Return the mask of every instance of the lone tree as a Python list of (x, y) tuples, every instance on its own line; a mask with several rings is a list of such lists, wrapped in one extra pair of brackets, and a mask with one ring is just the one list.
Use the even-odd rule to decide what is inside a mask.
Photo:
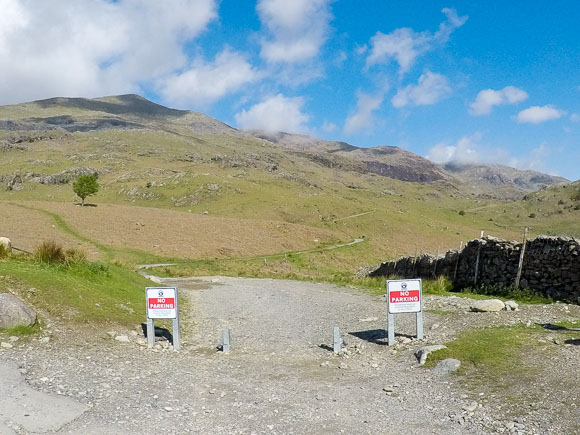
[(82, 175), (77, 178), (73, 184), (73, 190), (77, 196), (81, 198), (82, 206), (84, 206), (84, 202), (86, 197), (97, 193), (100, 187), (97, 181), (97, 175)]

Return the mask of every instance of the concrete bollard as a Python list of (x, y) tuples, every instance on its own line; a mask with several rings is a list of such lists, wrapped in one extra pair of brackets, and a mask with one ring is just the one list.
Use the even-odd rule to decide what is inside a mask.
[(333, 327), (333, 353), (337, 353), (341, 352), (342, 348), (342, 339), (340, 334), (340, 330), (338, 326)]
[(230, 353), (231, 349), (231, 334), (230, 329), (227, 328), (222, 330), (222, 352), (226, 353)]

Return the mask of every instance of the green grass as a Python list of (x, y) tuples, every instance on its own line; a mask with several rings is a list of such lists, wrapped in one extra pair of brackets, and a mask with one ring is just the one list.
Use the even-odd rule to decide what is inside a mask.
[[(544, 330), (541, 326), (527, 327), (520, 324), (515, 326), (492, 327), (470, 330), (462, 333), (454, 340), (445, 344), (447, 348), (429, 354), (425, 367), (432, 368), (440, 361), (447, 358), (454, 358), (461, 361), (461, 367), (452, 375), (474, 399), (481, 400), (481, 392), (485, 401), (490, 400), (489, 406), (500, 405), (510, 402), (509, 411), (515, 415), (529, 412), (529, 402), (541, 403), (542, 400), (548, 400), (542, 387), (538, 388), (538, 379), (542, 378), (544, 371), (554, 369), (545, 361), (550, 361), (551, 354), (554, 350), (552, 341), (555, 334), (563, 341), (569, 339), (577, 339), (577, 332)], [(527, 390), (530, 394), (521, 394)]]
[(5, 329), (0, 328), (0, 333), (3, 333), (9, 336), (14, 336), (25, 337), (35, 335), (40, 332), (40, 322), (37, 321), (34, 326), (18, 326), (11, 328), (3, 328)]
[(559, 326), (566, 328), (580, 328), (580, 320), (579, 320), (571, 322), (572, 321), (565, 321), (557, 322), (555, 323), (558, 327)]
[[(10, 285), (23, 294), (28, 288), (35, 287), (35, 293), (26, 295), (26, 301), (39, 311), (73, 323), (97, 325), (117, 324), (129, 327), (145, 321), (145, 307), (144, 288), (153, 284), (133, 271), (113, 264), (85, 262), (69, 266), (45, 264), (41, 264), (28, 260), (14, 258), (0, 262), (0, 275), (12, 278), (9, 284), (0, 281), (0, 287)], [(121, 305), (130, 308), (133, 312), (122, 309)]]
[(430, 354), (426, 364), (428, 368), (434, 367), (438, 362), (446, 358), (455, 358), (463, 362), (458, 373), (468, 373), (475, 376), (496, 379), (513, 369), (517, 362), (521, 351), (525, 345), (537, 331), (523, 326), (515, 327), (497, 327), (472, 330), (463, 333), (455, 340), (446, 344), (447, 348)]
[(493, 296), (494, 298), (498, 298), (502, 300), (513, 300), (519, 303), (530, 304), (549, 304), (555, 301), (551, 298), (543, 295), (532, 290), (519, 288), (515, 286), (506, 287), (486, 286), (480, 286), (482, 287), (466, 288), (462, 289), (461, 292), (466, 295), (475, 295), (479, 296), (483, 299)]

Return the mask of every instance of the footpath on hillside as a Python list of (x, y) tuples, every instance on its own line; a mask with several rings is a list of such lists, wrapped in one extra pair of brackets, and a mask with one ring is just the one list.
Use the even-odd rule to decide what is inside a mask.
[[(521, 433), (574, 433), (580, 426), (578, 403), (580, 360), (580, 345), (545, 343), (537, 353), (527, 354), (541, 374), (534, 391), (519, 391), (531, 406), (524, 412), (514, 407), (501, 391), (467, 390), (458, 375), (437, 375), (417, 362), (414, 352), (423, 345), (447, 343), (463, 331), (484, 326), (547, 323), (580, 318), (580, 307), (566, 304), (523, 306), (517, 312), (473, 313), (468, 310), (471, 301), (457, 297), (425, 296), (425, 341), (414, 340), (414, 315), (397, 316), (397, 345), (385, 346), (385, 298), (331, 285), (280, 280), (221, 277), (198, 278), (159, 278), (162, 285), (179, 286), (181, 297), (189, 299), (190, 312), (182, 312), (182, 350), (175, 353), (164, 339), (148, 350), (139, 324), (133, 331), (73, 329), (54, 318), (47, 322), (41, 336), (26, 342), (23, 338), (0, 350), (0, 434), (58, 433), (143, 434), (176, 433), (225, 434), (328, 434)], [(340, 326), (346, 349), (340, 356), (331, 353), (333, 326)], [(232, 353), (217, 352), (221, 330), (225, 328), (232, 330)], [(71, 414), (49, 420), (48, 409), (69, 409)], [(32, 402), (25, 401), (31, 391)]]

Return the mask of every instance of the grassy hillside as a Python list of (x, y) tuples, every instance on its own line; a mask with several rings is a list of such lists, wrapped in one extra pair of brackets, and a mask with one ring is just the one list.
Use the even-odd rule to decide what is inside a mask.
[(131, 270), (111, 264), (85, 262), (68, 267), (60, 265), (43, 264), (23, 258), (0, 259), (0, 292), (14, 292), (24, 301), (38, 311), (42, 323), (48, 318), (80, 325), (87, 324), (106, 327), (115, 324), (133, 328), (144, 320), (145, 307), (144, 288), (153, 284)]
[[(478, 236), (480, 232), (518, 240), (526, 226), (531, 227), (531, 234), (567, 234), (580, 237), (580, 214), (573, 193), (577, 186), (551, 188), (529, 195), (522, 201), (502, 201), (477, 196), (460, 183), (443, 180), (427, 184), (405, 182), (359, 170), (360, 159), (349, 159), (346, 153), (324, 156), (304, 150), (292, 149), (236, 131), (204, 115), (164, 108), (132, 95), (94, 100), (58, 99), (0, 108), (0, 211), (0, 234), (12, 238), (17, 246), (26, 249), (47, 238), (84, 247), (91, 257), (135, 263), (147, 260), (241, 258), (312, 249), (364, 237), (364, 242), (354, 246), (302, 255), (299, 260), (280, 266), (292, 273), (326, 276), (339, 273), (353, 274), (359, 266), (418, 252), (442, 252)], [(70, 182), (79, 170), (97, 170), (102, 191), (88, 200), (97, 206), (81, 208), (72, 204), (76, 201)], [(251, 274), (259, 274), (262, 268), (270, 273), (270, 264), (254, 265)]]

